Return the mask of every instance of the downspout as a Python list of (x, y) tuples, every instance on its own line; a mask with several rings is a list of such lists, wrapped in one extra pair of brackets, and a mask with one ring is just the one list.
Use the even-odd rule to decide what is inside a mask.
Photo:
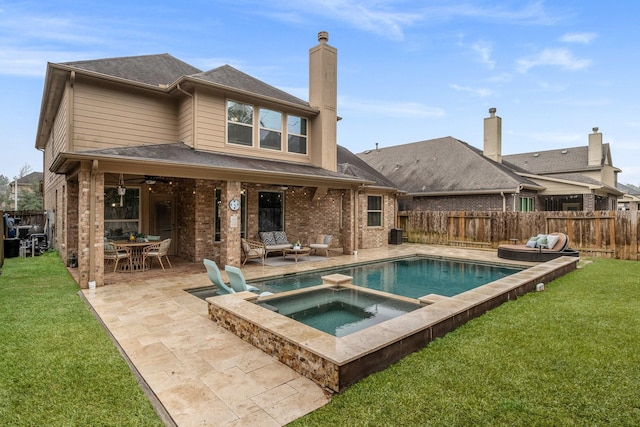
[(502, 198), (502, 211), (505, 212), (506, 212), (506, 197), (503, 191), (501, 191), (500, 194)]
[(520, 194), (520, 192), (522, 188), (522, 184), (519, 184), (516, 188), (514, 193), (513, 202), (513, 212), (516, 212), (517, 204), (517, 199), (516, 195)]
[(361, 184), (355, 191), (354, 198), (354, 222), (353, 220), (354, 228), (354, 237), (353, 241), (354, 241), (353, 251), (357, 251), (359, 243), (358, 239), (359, 229), (359, 206), (358, 202), (359, 198), (360, 190), (366, 186)]
[(89, 216), (90, 218), (89, 241), (89, 281), (94, 283), (95, 279), (95, 228), (96, 212), (96, 176), (98, 168), (98, 160), (93, 159), (92, 164), (90, 179), (90, 212)]

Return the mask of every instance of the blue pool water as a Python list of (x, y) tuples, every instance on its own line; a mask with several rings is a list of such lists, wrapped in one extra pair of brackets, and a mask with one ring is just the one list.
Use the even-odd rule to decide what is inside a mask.
[(321, 276), (337, 273), (353, 277), (353, 284), (367, 288), (383, 291), (412, 298), (418, 298), (432, 293), (444, 296), (452, 296), (521, 271), (521, 268), (515, 268), (424, 257), (413, 257), (404, 259), (381, 262), (331, 270), (280, 277), (274, 279), (251, 283), (262, 290), (275, 293), (322, 284)]
[(352, 289), (340, 288), (342, 289), (330, 288), (326, 289), (312, 290), (299, 294), (271, 299), (267, 303), (271, 311), (275, 309), (281, 314), (305, 324), (337, 337), (341, 337), (420, 308), (420, 305)]
[[(454, 260), (438, 259), (423, 257), (412, 257), (404, 259), (393, 260), (327, 270), (318, 270), (310, 273), (298, 274), (250, 283), (263, 291), (268, 291), (276, 293), (318, 285), (323, 283), (321, 277), (330, 274), (338, 273), (353, 277), (353, 284), (367, 288), (383, 291), (412, 298), (418, 298), (432, 293), (447, 296), (452, 296), (521, 271), (521, 268), (498, 266)], [(215, 295), (215, 287), (190, 291), (203, 299)]]

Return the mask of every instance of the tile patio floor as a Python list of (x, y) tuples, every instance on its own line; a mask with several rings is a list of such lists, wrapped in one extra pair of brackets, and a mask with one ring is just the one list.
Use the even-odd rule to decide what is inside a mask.
[[(188, 293), (184, 289), (211, 286), (202, 264), (185, 263), (175, 259), (173, 268), (163, 273), (159, 266), (147, 272), (105, 274), (105, 286), (81, 292), (125, 354), (167, 425), (190, 426), (279, 426), (284, 425), (326, 404), (330, 399), (319, 386), (209, 320), (206, 302)], [(506, 263), (496, 257), (496, 251), (471, 250), (448, 247), (404, 244), (376, 250), (360, 250), (358, 256), (332, 254), (327, 261), (293, 263), (289, 266), (272, 267), (249, 263), (242, 270), (247, 279), (270, 276), (416, 253)]]

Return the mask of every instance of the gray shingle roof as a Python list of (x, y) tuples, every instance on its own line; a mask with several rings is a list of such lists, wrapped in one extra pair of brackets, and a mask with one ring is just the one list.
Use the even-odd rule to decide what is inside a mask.
[[(132, 159), (144, 161), (160, 162), (184, 166), (194, 166), (211, 168), (213, 170), (218, 169), (235, 170), (249, 174), (253, 172), (266, 172), (278, 174), (297, 175), (313, 178), (313, 177), (349, 181), (357, 181), (357, 176), (335, 172), (306, 164), (263, 159), (254, 157), (239, 156), (206, 151), (195, 150), (181, 142), (167, 144), (158, 144), (129, 147), (118, 147), (96, 150), (89, 150), (76, 153), (93, 157), (116, 157), (120, 159)], [(359, 177), (360, 180), (369, 181), (368, 177)]]
[(533, 182), (516, 174), (509, 168), (484, 157), (481, 151), (453, 137), (440, 138), (367, 151), (357, 154), (360, 158), (391, 180), (402, 190), (410, 194), (438, 194), (473, 192), (479, 193), (515, 189), (520, 185), (540, 187)]
[[(588, 164), (588, 146), (575, 147), (543, 151), (539, 151), (509, 155), (503, 155), (503, 163), (528, 172), (541, 175), (583, 171), (589, 169)], [(609, 149), (609, 144), (603, 144), (603, 161)]]
[(344, 147), (338, 145), (337, 150), (338, 172), (339, 172), (363, 179), (367, 180), (374, 181), (376, 186), (383, 187), (396, 188), (396, 185), (356, 155)]
[(133, 81), (152, 85), (156, 86), (161, 85), (168, 85), (172, 83), (182, 76), (200, 73), (202, 71), (170, 55), (164, 54), (111, 58), (70, 62), (62, 63), (64, 65)]
[(228, 65), (224, 65), (215, 69), (192, 75), (190, 77), (206, 81), (257, 94), (284, 101), (309, 107), (309, 103), (261, 81)]

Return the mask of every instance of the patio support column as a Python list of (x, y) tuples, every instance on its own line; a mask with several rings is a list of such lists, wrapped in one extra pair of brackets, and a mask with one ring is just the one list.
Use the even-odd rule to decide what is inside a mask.
[(355, 244), (356, 228), (357, 221), (354, 221), (355, 216), (354, 205), (354, 190), (350, 188), (342, 199), (343, 222), (342, 227), (343, 253), (346, 254), (352, 254), (355, 249)]
[(240, 267), (241, 219), (242, 214), (241, 210), (234, 211), (229, 208), (229, 202), (234, 199), (241, 200), (241, 182), (237, 181), (227, 181), (222, 185), (220, 217), (221, 229), (220, 264)]
[(90, 230), (93, 225), (91, 219), (90, 199), (91, 175), (91, 171), (85, 169), (78, 172), (78, 231), (78, 277), (80, 288), (88, 288), (90, 272), (90, 259), (91, 253)]

